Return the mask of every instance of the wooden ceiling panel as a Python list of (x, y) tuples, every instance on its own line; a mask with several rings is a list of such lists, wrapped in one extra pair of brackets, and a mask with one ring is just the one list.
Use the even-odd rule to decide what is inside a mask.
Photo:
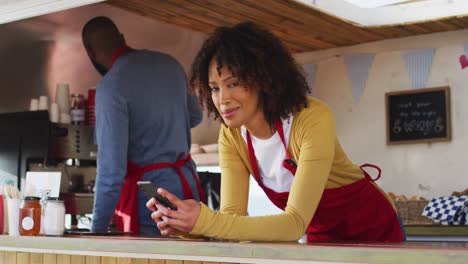
[(435, 21), (403, 25), (380, 27), (360, 27), (348, 22), (303, 5), (293, 0), (155, 0), (110, 0), (106, 3), (155, 20), (208, 34), (212, 32), (218, 26), (230, 26), (245, 21), (252, 21), (270, 29), (276, 35), (283, 40), (292, 52), (303, 52), (347, 46), (393, 38), (398, 38), (431, 33), (464, 29), (468, 28), (468, 17), (457, 17)]

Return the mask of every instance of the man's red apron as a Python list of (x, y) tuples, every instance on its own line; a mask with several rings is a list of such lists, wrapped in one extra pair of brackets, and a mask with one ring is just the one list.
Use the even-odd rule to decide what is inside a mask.
[[(342, 241), (350, 240), (357, 241), (365, 241), (400, 242), (404, 240), (402, 229), (395, 210), (391, 204), (381, 192), (373, 183), (380, 177), (381, 171), (377, 166), (369, 164), (363, 164), (360, 169), (364, 172), (365, 178), (348, 185), (331, 189), (325, 189), (317, 209), (306, 231), (308, 242), (319, 242)], [(261, 179), (256, 158), (250, 136), (247, 130), (247, 142), (250, 160), (255, 179), (259, 185), (264, 191), (273, 204), (284, 211), (288, 200), (289, 192), (283, 192), (279, 193), (272, 190), (264, 185)], [(289, 170), (294, 177), (297, 166), (291, 158), (285, 142), (283, 129), (281, 121), (276, 121), (276, 127), (286, 153), (286, 158), (283, 163), (283, 167)], [(379, 172), (377, 179), (372, 179), (368, 173), (363, 170), (364, 167), (372, 167), (377, 169)]]
[(144, 174), (151, 171), (162, 169), (172, 168), (176, 170), (180, 178), (182, 185), (184, 195), (184, 199), (194, 199), (194, 196), (187, 180), (182, 171), (183, 166), (188, 162), (190, 163), (192, 174), (197, 186), (197, 190), (201, 201), (205, 202), (205, 198), (201, 186), (200, 182), (192, 164), (191, 155), (189, 154), (184, 158), (184, 153), (183, 152), (175, 163), (164, 162), (152, 164), (147, 166), (141, 167), (129, 161), (127, 163), (127, 173), (124, 184), (123, 184), (120, 197), (115, 212), (115, 219), (117, 228), (119, 231), (132, 232), (139, 235), (138, 199), (138, 189), (137, 182), (141, 180)]
[[(183, 166), (189, 161), (190, 164), (192, 175), (196, 183), (199, 196), (201, 201), (205, 203), (205, 199), (200, 182), (194, 168), (190, 153), (184, 159), (184, 153), (181, 154), (175, 163), (171, 163), (167, 162), (157, 163), (142, 167), (127, 160), (127, 172), (124, 183), (121, 190), (121, 194), (115, 211), (115, 219), (117, 228), (119, 231), (132, 232), (139, 235), (138, 199), (138, 189), (137, 182), (141, 180), (144, 174), (151, 171), (161, 169), (172, 168), (176, 170), (180, 178), (182, 185), (184, 195), (184, 199), (194, 199), (192, 191), (182, 171)], [(125, 45), (117, 50), (113, 57), (110, 67), (114, 64), (118, 57), (131, 48)]]

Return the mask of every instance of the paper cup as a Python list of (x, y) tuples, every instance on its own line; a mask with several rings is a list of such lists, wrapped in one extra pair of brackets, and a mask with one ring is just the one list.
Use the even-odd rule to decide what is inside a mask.
[(48, 97), (46, 96), (40, 96), (39, 99), (39, 110), (48, 110)]
[(59, 107), (57, 103), (52, 103), (50, 109), (49, 116), (50, 114), (50, 121), (53, 123), (58, 123), (60, 118)]
[(71, 116), (67, 113), (61, 113), (60, 116), (60, 123), (65, 124), (70, 124), (71, 122)]
[(55, 101), (59, 106), (60, 113), (69, 113), (70, 111), (70, 99), (69, 85), (64, 83), (58, 83), (56, 89), (56, 96)]
[(21, 199), (7, 199), (7, 204), (8, 210), (7, 208), (8, 216), (8, 232), (10, 236), (19, 236), (19, 213), (20, 209)]
[(38, 99), (31, 99), (30, 103), (30, 107), (29, 110), (32, 111), (38, 111), (39, 109), (39, 103)]

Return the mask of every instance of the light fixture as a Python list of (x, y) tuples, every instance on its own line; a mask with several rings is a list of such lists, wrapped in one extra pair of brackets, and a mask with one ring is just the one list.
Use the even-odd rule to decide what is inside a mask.
[(358, 26), (369, 27), (374, 27), (415, 23), (453, 17), (468, 16), (468, 0), (294, 0), (300, 3), (318, 10), (354, 24)]

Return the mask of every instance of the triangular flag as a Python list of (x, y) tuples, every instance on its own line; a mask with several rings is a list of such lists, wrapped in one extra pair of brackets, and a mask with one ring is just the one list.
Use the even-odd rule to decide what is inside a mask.
[(404, 51), (403, 56), (407, 67), (408, 73), (412, 83), (413, 88), (417, 89), (426, 87), (426, 83), (429, 76), (434, 54), (434, 49), (421, 49), (423, 50)]
[(369, 71), (373, 62), (375, 54), (356, 54), (352, 55), (344, 55), (344, 62), (347, 68), (348, 76), (351, 86), (353, 96), (355, 104), (357, 104), (365, 88), (368, 77)]
[(311, 91), (312, 91), (316, 73), (316, 64), (304, 64), (303, 67), (306, 77), (307, 84), (309, 85)]

